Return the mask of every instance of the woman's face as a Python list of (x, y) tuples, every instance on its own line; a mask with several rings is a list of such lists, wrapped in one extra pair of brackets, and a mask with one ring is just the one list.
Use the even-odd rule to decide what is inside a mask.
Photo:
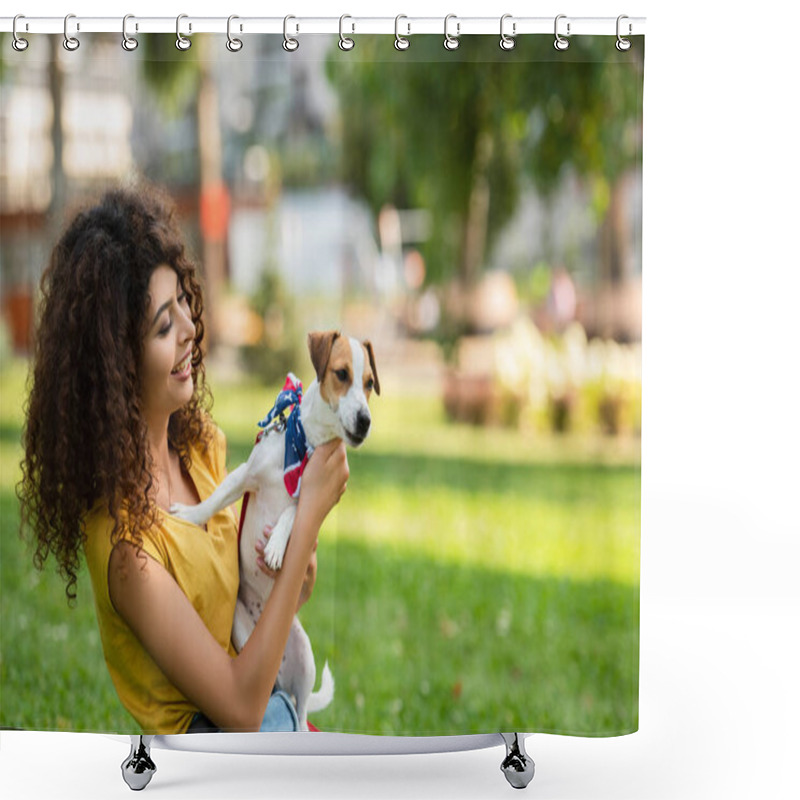
[(190, 401), (194, 390), (191, 362), (195, 331), (187, 296), (180, 283), (176, 272), (167, 265), (160, 265), (154, 271), (149, 282), (149, 302), (144, 339), (141, 382), (145, 417), (151, 425), (165, 424), (171, 414)]

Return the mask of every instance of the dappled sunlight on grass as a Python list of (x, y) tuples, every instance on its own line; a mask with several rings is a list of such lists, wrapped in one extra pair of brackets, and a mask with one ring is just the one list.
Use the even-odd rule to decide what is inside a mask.
[(325, 730), (367, 733), (430, 735), (532, 727), (543, 732), (594, 735), (629, 732), (638, 726), (638, 592), (631, 586), (604, 580), (578, 582), (552, 577), (533, 578), (479, 567), (432, 562), (423, 555), (400, 554), (382, 545), (340, 540), (335, 546), (320, 542), (320, 575), (315, 593), (300, 615), (313, 643), (318, 666), (328, 660), (337, 682), (336, 697), (331, 707), (315, 715), (313, 721)]
[[(578, 579), (606, 578), (631, 582), (638, 582), (639, 554), (639, 476), (637, 471), (577, 465), (556, 467), (516, 466), (513, 476), (504, 475), (504, 470), (449, 460), (409, 457), (380, 457), (365, 453), (351, 458), (351, 479), (347, 493), (341, 502), (339, 536), (368, 543), (392, 544), (397, 552), (424, 554), (438, 560), (531, 574), (567, 576)], [(398, 473), (414, 478), (407, 483)]]

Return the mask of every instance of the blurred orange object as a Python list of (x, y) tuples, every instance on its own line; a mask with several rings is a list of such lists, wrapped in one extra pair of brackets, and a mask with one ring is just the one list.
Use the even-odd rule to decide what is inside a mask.
[(229, 191), (223, 182), (209, 184), (201, 189), (200, 200), (200, 225), (203, 236), (208, 242), (224, 242), (227, 235), (231, 206), (231, 200)]
[(32, 344), (33, 322), (33, 293), (29, 287), (21, 286), (6, 293), (3, 303), (3, 308), (8, 324), (14, 351), (18, 353), (28, 353)]

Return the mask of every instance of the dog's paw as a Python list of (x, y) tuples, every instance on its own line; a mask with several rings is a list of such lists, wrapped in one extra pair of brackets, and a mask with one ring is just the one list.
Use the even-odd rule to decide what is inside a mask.
[(169, 511), (170, 515), (176, 516), (180, 518), (185, 518), (184, 515), (188, 509), (192, 508), (183, 504), (175, 503), (170, 506)]
[(275, 537), (270, 537), (264, 549), (264, 560), (267, 566), (273, 570), (280, 570), (285, 552), (285, 545), (281, 547), (281, 542)]
[(193, 505), (193, 506), (176, 503), (170, 506), (169, 513), (181, 519), (197, 525), (202, 525), (206, 521), (199, 510), (199, 505)]

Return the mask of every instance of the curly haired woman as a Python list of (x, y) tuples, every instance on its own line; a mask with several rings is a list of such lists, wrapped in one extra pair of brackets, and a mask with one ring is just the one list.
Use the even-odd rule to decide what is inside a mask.
[(36, 544), (35, 564), (40, 569), (50, 554), (57, 558), (70, 600), (74, 599), (81, 550), (89, 567), (105, 659), (120, 700), (146, 733), (177, 733), (209, 726), (235, 731), (288, 730), (297, 722), (290, 700), (273, 689), (294, 614), (311, 593), (316, 577), (316, 542), (322, 522), (344, 492), (349, 471), (344, 448), (338, 441), (317, 449), (306, 470), (295, 523), (285, 561), (253, 635), (238, 655), (229, 641), (238, 586), (237, 525), (232, 509), (218, 513), (202, 528), (172, 517), (167, 510), (176, 502), (192, 504), (209, 495), (225, 474), (225, 438), (211, 420), (203, 361), (202, 293), (168, 199), (155, 187), (107, 191), (98, 204), (77, 214), (55, 247), (42, 280), (42, 299), (24, 437), (23, 478), (18, 489), (24, 521)]

